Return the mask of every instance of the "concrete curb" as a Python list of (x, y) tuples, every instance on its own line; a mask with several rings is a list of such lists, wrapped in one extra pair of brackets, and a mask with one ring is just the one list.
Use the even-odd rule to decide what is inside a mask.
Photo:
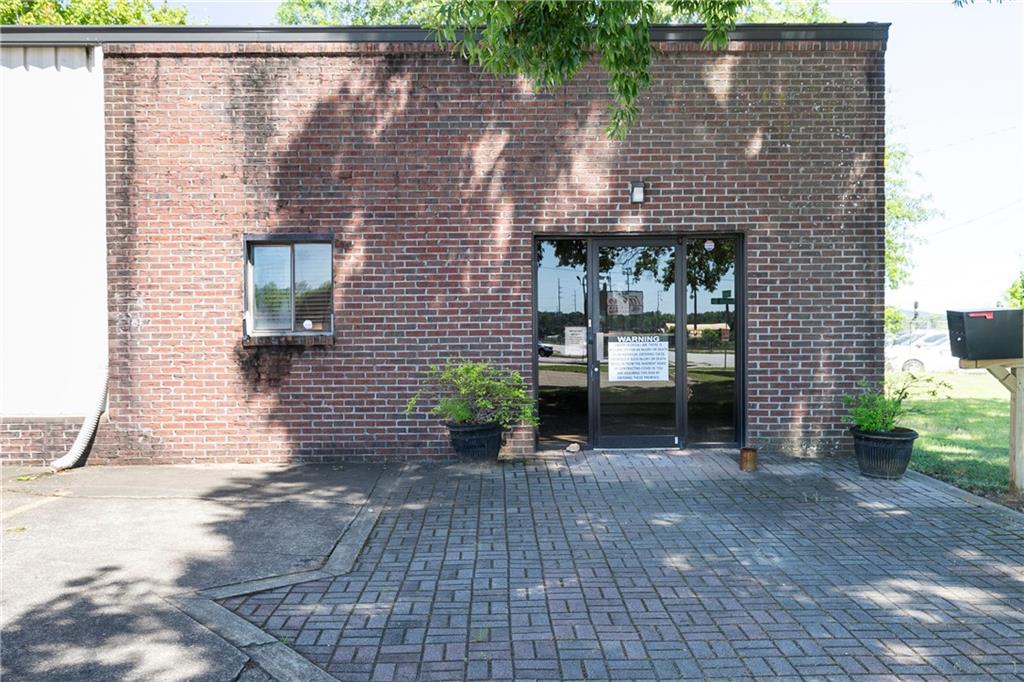
[[(368, 539), (379, 518), (384, 504), (383, 500), (371, 507), (365, 506), (359, 510), (335, 545), (331, 553), (322, 566), (319, 572), (334, 576), (348, 573), (352, 570), (359, 552)], [(396, 475), (392, 480), (385, 483), (385, 500), (391, 495), (398, 480)]]
[(1008, 520), (1019, 523), (1024, 523), (1024, 512), (1018, 511), (957, 487), (939, 479), (920, 472), (908, 469), (905, 476), (930, 485), (950, 495), (961, 499), (971, 504), (983, 507), (998, 513)]
[(285, 644), (276, 641), (271, 644), (255, 645), (242, 649), (263, 671), (276, 680), (292, 682), (337, 682), (337, 679), (313, 664)]
[(185, 613), (208, 629), (237, 647), (242, 648), (262, 644), (268, 644), (277, 641), (272, 636), (210, 599), (198, 597), (170, 597), (165, 600)]
[(387, 502), (406, 469), (407, 465), (394, 472), (383, 472), (375, 483), (368, 500), (356, 513), (348, 523), (319, 569), (272, 576), (167, 596), (164, 600), (239, 650), (271, 677), (280, 682), (328, 682), (336, 679), (286, 645), (215, 601), (221, 599), (343, 575), (351, 571), (361, 549), (365, 544)]
[(265, 590), (269, 590), (328, 577), (332, 577), (330, 573), (318, 569), (293, 573), (241, 582), (223, 586), (199, 590), (193, 593), (187, 593), (207, 598), (217, 600)]

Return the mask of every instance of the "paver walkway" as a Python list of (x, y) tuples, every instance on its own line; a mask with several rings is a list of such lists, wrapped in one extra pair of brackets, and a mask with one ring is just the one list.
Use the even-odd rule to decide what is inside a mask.
[(985, 677), (1021, 679), (1024, 674), (1024, 517), (982, 505), (918, 475), (895, 483), (860, 478), (851, 462), (770, 460), (754, 475), (737, 472), (733, 452), (699, 451), (684, 456), (648, 453), (584, 453), (497, 465), (422, 465), (409, 472), (395, 489), (350, 574), (224, 600), (226, 605), (340, 679), (648, 679), (778, 677)]

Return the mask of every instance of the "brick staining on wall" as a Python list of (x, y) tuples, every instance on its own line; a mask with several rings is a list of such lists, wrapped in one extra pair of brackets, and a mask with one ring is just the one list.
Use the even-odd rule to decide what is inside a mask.
[[(747, 249), (748, 315), (747, 433), (749, 443), (808, 456), (845, 449), (840, 396), (882, 375), (883, 237), (883, 42), (734, 42), (726, 52), (711, 53), (692, 43), (660, 43), (639, 123), (624, 143), (605, 139), (607, 88), (599, 71), (592, 68), (559, 93), (537, 95), (522, 81), (485, 76), (430, 44), (141, 44), (108, 46), (106, 69), (111, 381), (109, 411), (92, 456), (107, 463), (323, 460), (343, 456), (422, 456), (448, 453), (444, 428), (423, 414), (408, 418), (403, 409), (425, 365), (459, 357), (492, 360), (529, 376), (532, 370), (532, 239), (536, 234), (742, 233)], [(253, 348), (242, 345), (243, 234), (304, 231), (335, 234), (334, 344), (300, 348)], [(649, 184), (647, 203), (629, 204), (627, 182), (642, 178)], [(506, 448), (513, 453), (532, 450), (532, 435), (520, 430)]]

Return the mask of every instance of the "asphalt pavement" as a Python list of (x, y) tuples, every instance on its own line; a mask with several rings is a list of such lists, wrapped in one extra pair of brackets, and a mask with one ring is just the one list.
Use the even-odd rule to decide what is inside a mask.
[(319, 567), (387, 467), (377, 465), (348, 464), (331, 466), (172, 466), (88, 467), (52, 476), (38, 469), (5, 467), (2, 474), (2, 587), (0, 591), (1, 665), (3, 680), (244, 680), (252, 682), (266, 678), (249, 664), (245, 655), (168, 603), (165, 597), (193, 590)]

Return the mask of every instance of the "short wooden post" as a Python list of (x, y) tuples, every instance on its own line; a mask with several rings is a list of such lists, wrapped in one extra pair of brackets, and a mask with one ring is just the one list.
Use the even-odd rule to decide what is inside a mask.
[(741, 471), (750, 472), (757, 470), (757, 448), (751, 447), (742, 447), (740, 450), (739, 465)]
[(1010, 392), (1010, 426), (1008, 458), (1009, 462), (1009, 492), (1024, 496), (1024, 359), (981, 360), (959, 360), (960, 369), (977, 369), (984, 368)]
[(1009, 475), (1011, 492), (1018, 494), (1024, 494), (1024, 367), (1017, 367), (1012, 369), (1014, 389), (1011, 393), (1011, 415), (1009, 453)]

